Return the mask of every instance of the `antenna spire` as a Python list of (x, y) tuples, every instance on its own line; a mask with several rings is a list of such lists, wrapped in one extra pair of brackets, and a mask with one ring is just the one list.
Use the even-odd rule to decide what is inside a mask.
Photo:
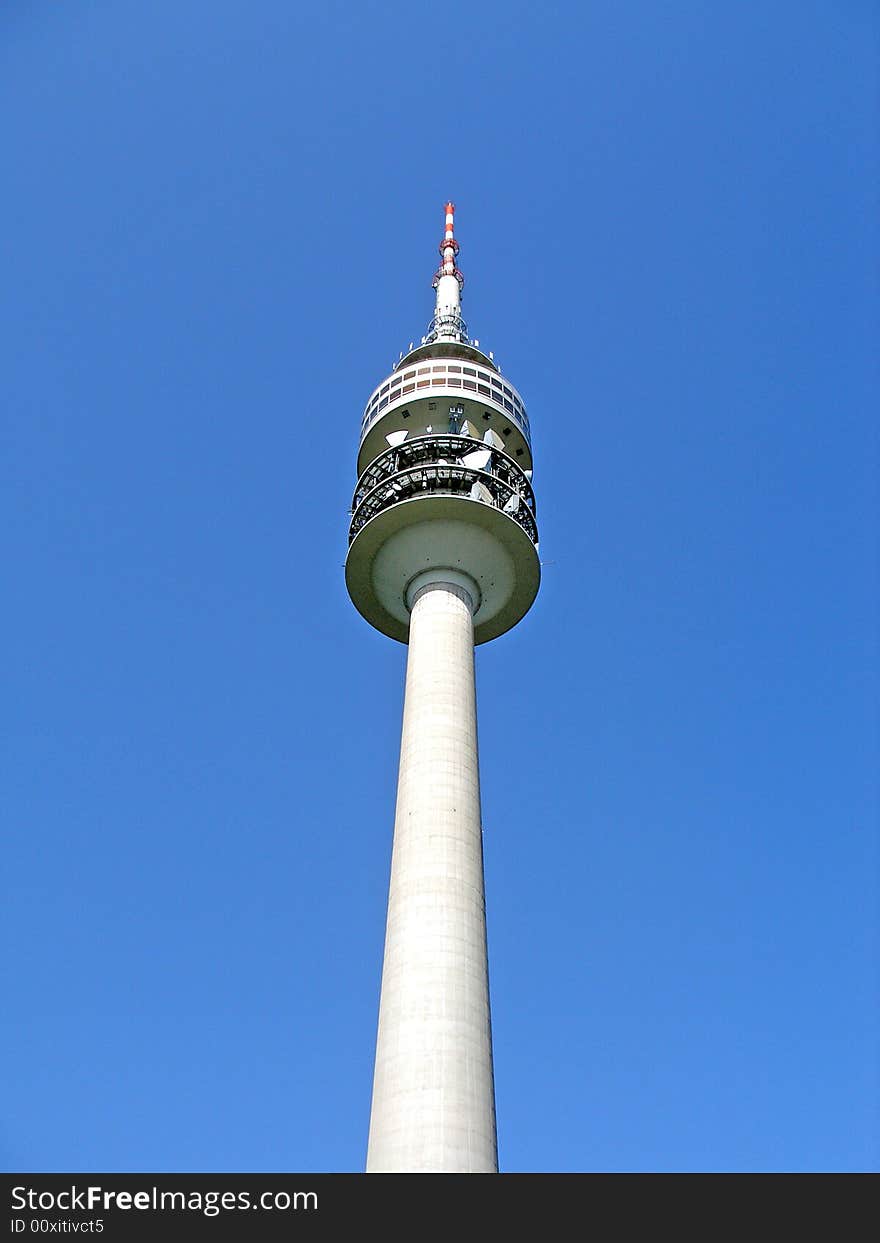
[(439, 247), (442, 262), (434, 280), (434, 288), (438, 287), (439, 282), (443, 276), (452, 276), (456, 279), (460, 291), (463, 286), (464, 277), (456, 265), (456, 258), (460, 249), (459, 245), (454, 236), (454, 219), (455, 205), (450, 201), (445, 204), (445, 233)]
[(461, 315), (461, 291), (465, 280), (457, 265), (456, 261), (460, 247), (454, 235), (454, 202), (445, 203), (445, 231), (439, 247), (441, 263), (433, 279), (433, 286), (436, 292), (435, 314), (426, 341), (447, 340), (468, 344), (467, 330)]

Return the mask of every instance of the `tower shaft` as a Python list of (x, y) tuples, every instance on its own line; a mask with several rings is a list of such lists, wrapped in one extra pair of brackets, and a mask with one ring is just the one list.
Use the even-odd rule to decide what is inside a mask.
[(474, 615), (480, 592), (465, 574), (440, 571), (419, 576), (408, 594), (411, 611), (400, 763), (367, 1167), (368, 1172), (496, 1172), (497, 1158), (487, 955), (474, 670)]

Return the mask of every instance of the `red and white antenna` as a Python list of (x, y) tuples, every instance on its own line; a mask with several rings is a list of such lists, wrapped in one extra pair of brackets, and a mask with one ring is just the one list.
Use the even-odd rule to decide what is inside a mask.
[(464, 278), (456, 263), (460, 247), (454, 236), (454, 204), (450, 201), (445, 204), (445, 232), (439, 247), (442, 262), (433, 279), (433, 286), (436, 291), (436, 303), (434, 323), (431, 329), (435, 336), (459, 340), (466, 339), (466, 330), (461, 318), (461, 292), (464, 282)]
[(454, 203), (448, 201), (445, 205), (445, 230), (444, 237), (440, 244), (439, 249), (442, 261), (433, 283), (436, 289), (443, 276), (451, 276), (455, 278), (459, 286), (459, 290), (463, 287), (464, 279), (462, 274), (456, 265), (456, 260), (460, 247), (454, 236), (454, 216), (455, 208)]

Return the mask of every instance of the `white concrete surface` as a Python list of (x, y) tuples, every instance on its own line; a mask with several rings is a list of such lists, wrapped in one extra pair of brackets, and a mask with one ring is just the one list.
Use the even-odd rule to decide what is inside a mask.
[(352, 601), (365, 619), (383, 633), (403, 643), (409, 642), (409, 614), (405, 597), (408, 584), (421, 572), (448, 568), (468, 573), (478, 584), (480, 601), (474, 617), (475, 644), (491, 641), (517, 624), (530, 608), (539, 590), (541, 570), (537, 546), (520, 523), (500, 508), (465, 497), (426, 492), (388, 506), (363, 525), (348, 548), (345, 567), (346, 584)]
[(472, 601), (464, 585), (436, 582), (413, 593), (397, 802), (367, 1166), (367, 1172), (497, 1172), (497, 1154), (486, 938), (474, 669)]

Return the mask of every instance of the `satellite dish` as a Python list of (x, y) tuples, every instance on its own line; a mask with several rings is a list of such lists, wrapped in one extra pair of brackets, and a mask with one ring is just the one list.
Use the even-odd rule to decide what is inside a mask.
[(492, 453), (488, 450), (478, 450), (465, 455), (461, 460), (463, 465), (470, 469), (483, 470), (488, 463)]
[(520, 507), (520, 498), (517, 493), (513, 493), (511, 497), (503, 507), (503, 512), (513, 515), (517, 513)]
[(478, 481), (472, 485), (470, 492), (471, 499), (492, 504), (493, 500), (491, 493), (485, 485)]
[(503, 449), (504, 445), (504, 441), (492, 428), (486, 430), (483, 436), (483, 442), (495, 448)]
[(396, 447), (402, 443), (407, 437), (409, 433), (407, 429), (402, 430), (389, 433), (384, 437), (391, 448)]

